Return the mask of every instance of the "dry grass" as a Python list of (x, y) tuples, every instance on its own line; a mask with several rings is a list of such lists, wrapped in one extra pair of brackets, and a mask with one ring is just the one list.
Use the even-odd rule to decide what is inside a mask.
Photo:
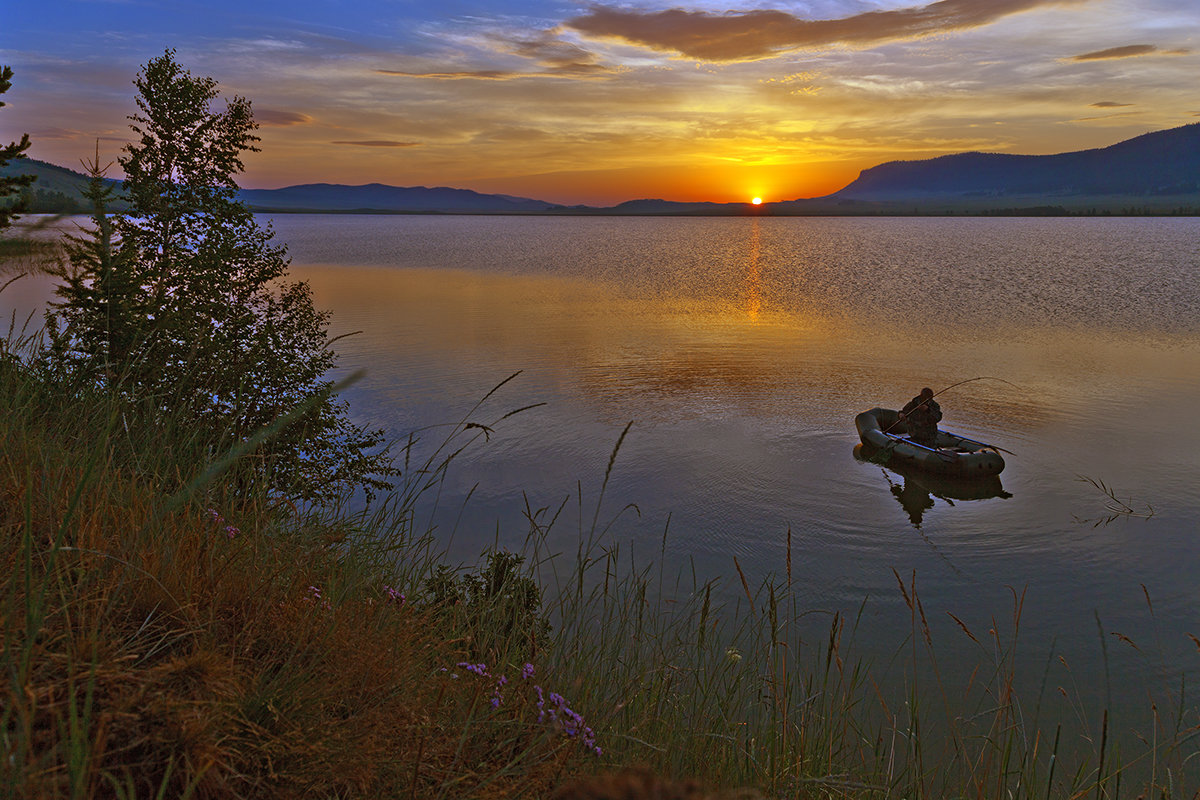
[(199, 798), (328, 796), (479, 797), (542, 793), (585, 756), (580, 746), (538, 723), (526, 687), (515, 687), (500, 709), (490, 707), (491, 685), (474, 675), (442, 672), (466, 658), (466, 642), (449, 630), (443, 610), (390, 600), (384, 586), (404, 581), (368, 548), (344, 546), (358, 531), (351, 517), (334, 523), (282, 513), (253, 496), (237, 498), (210, 485), (207, 501), (182, 503), (163, 494), (162, 481), (137, 476), (80, 420), (47, 420), (28, 404), (10, 408), (0, 444), (0, 567), (3, 571), (3, 736), (2, 795), (19, 797), (190, 796)]
[[(1200, 725), (1185, 687), (1163, 693), (1139, 748), (1118, 750), (1107, 710), (1092, 711), (1082, 736), (1020, 700), (1016, 655), (1022, 605), (1016, 594), (1010, 619), (992, 620), (986, 634), (952, 618), (979, 653), (966, 685), (944, 670), (913, 576), (896, 580), (912, 619), (908, 640), (894, 660), (901, 689), (855, 653), (856, 620), (835, 613), (824, 636), (803, 637), (793, 580), (753, 587), (734, 561), (741, 598), (721, 604), (711, 583), (680, 590), (668, 608), (648, 566), (623, 575), (616, 545), (597, 557), (587, 544), (565, 572), (538, 551), (562, 508), (529, 510), (531, 567), (556, 577), (542, 610), (555, 626), (544, 642), (529, 625), (512, 625), (511, 607), (482, 607), (474, 599), (437, 606), (423, 585), (438, 563), (428, 539), (414, 527), (414, 505), (460, 448), (444, 444), (393, 503), (368, 512), (298, 511), (267, 496), (190, 436), (185, 426), (134, 430), (103, 396), (42, 381), (20, 366), (0, 340), (0, 662), (0, 797), (333, 797), (462, 798), (539, 797), (753, 797), (725, 787), (753, 786), (776, 798), (968, 797), (1116, 798), (1133, 786), (1156, 798), (1191, 798), (1200, 748)], [(593, 511), (578, 499), (581, 543), (597, 536), (605, 483)], [(566, 723), (568, 700), (596, 731)], [(653, 770), (587, 778), (632, 763)], [(465, 419), (455, 431), (477, 433)]]

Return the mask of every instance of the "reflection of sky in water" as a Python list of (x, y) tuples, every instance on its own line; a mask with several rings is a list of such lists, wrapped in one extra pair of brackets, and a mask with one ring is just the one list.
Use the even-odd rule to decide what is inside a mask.
[[(502, 378), (523, 371), (471, 419), (489, 423), (510, 409), (542, 401), (547, 405), (504, 421), (453, 470), (437, 521), (455, 557), (471, 561), (495, 541), (518, 548), (525, 537), (523, 492), (533, 507), (556, 506), (582, 482), (586, 528), (613, 445), (625, 422), (635, 421), (616, 462), (601, 520), (636, 502), (642, 516), (623, 514), (609, 535), (641, 563), (658, 557), (668, 513), (667, 564), (699, 577), (731, 576), (734, 556), (752, 579), (783, 572), (789, 527), (799, 604), (806, 609), (853, 609), (870, 596), (862, 640), (890, 655), (902, 604), (892, 570), (917, 577), (927, 611), (946, 640), (966, 643), (944, 612), (984, 630), (1011, 606), (1010, 587), (1028, 590), (1021, 634), (1030, 660), (1043, 659), (1054, 642), (1089, 688), (1100, 671), (1096, 614), (1108, 631), (1150, 635), (1142, 583), (1152, 594), (1166, 658), (1178, 665), (1194, 663), (1194, 648), (1183, 634), (1200, 632), (1195, 576), (1200, 569), (1200, 434), (1193, 423), (1200, 394), (1200, 220), (679, 219), (328, 217), (296, 215), (274, 221), (295, 260), (294, 275), (311, 281), (319, 305), (334, 310), (334, 332), (364, 331), (339, 343), (344, 367), (369, 370), (349, 394), (356, 413), (385, 425), (393, 435), (457, 419)], [(1001, 481), (1010, 498), (966, 499), (944, 492), (916, 498), (903, 477), (854, 459), (853, 416), (872, 405), (900, 405), (926, 384), (937, 389), (981, 374), (1005, 379), (970, 382), (940, 397), (945, 427), (1014, 450)], [(1103, 517), (1104, 497), (1076, 477), (1102, 478), (1123, 496), (1154, 504), (1155, 517), (1092, 527), (1074, 519)], [(1142, 658), (1110, 645), (1110, 668), (1120, 680), (1140, 674)], [(550, 535), (553, 550), (574, 553), (580, 524), (571, 516)], [(900, 494), (921, 509), (919, 530)], [(461, 502), (477, 486), (456, 527)]]
[[(523, 491), (534, 507), (555, 506), (583, 482), (586, 526), (613, 443), (626, 421), (636, 421), (619, 454), (602, 519), (635, 502), (642, 518), (625, 512), (611, 534), (640, 564), (658, 557), (668, 512), (667, 563), (689, 575), (730, 577), (729, 593), (739, 591), (732, 558), (754, 577), (783, 573), (790, 527), (796, 594), (803, 609), (851, 609), (871, 597), (859, 643), (884, 658), (907, 625), (892, 569), (916, 579), (941, 642), (970, 648), (945, 611), (984, 631), (1012, 607), (1011, 587), (1028, 590), (1022, 626), (1023, 651), (1038, 676), (1052, 645), (1067, 656), (1072, 672), (1052, 672), (1050, 682), (1076, 679), (1091, 698), (1101, 691), (1097, 613), (1108, 631), (1146, 635), (1148, 617), (1140, 583), (1150, 588), (1168, 660), (1181, 666), (1195, 660), (1185, 633), (1200, 631), (1196, 599), (1199, 436), (1190, 423), (1200, 394), (1200, 293), (1194, 283), (1196, 220), (1119, 220), (1110, 226), (1086, 220), (569, 220), (360, 220), (356, 243), (329, 236), (311, 252), (305, 234), (292, 247), (299, 260), (323, 261), (322, 248), (341, 248), (340, 266), (303, 268), (322, 302), (338, 310), (339, 326), (367, 331), (354, 342), (352, 360), (370, 370), (357, 402), (398, 432), (458, 413), (510, 372), (525, 371), (501, 392), (495, 411), (546, 400), (547, 406), (509, 420), (455, 477), (454, 499), (478, 486), (452, 549), (465, 560), (490, 543), (521, 544)], [(966, 499), (931, 492), (914, 529), (903, 477), (853, 459), (853, 414), (876, 404), (898, 405), (927, 383), (936, 389), (981, 374), (1006, 379), (969, 383), (942, 396), (946, 427), (1013, 449), (1001, 481), (1010, 498)], [(1157, 516), (1094, 528), (1074, 520), (1101, 516), (1104, 497), (1076, 479), (1081, 473), (1104, 479), (1126, 495), (1154, 503)], [(1145, 674), (1144, 658), (1109, 646), (1110, 669), (1120, 682)], [(571, 521), (555, 532), (552, 549), (573, 554), (580, 533)]]
[[(614, 441), (627, 420), (636, 422), (618, 458), (606, 503), (611, 514), (633, 501), (642, 514), (622, 516), (611, 535), (644, 560), (657, 557), (668, 512), (667, 562), (704, 577), (731, 575), (734, 555), (752, 577), (782, 573), (789, 526), (802, 606), (849, 609), (870, 595), (881, 643), (892, 639), (887, 621), (901, 606), (892, 570), (917, 573), (927, 608), (985, 626), (1012, 601), (1007, 587), (1029, 587), (1024, 632), (1031, 653), (1043, 656), (1054, 640), (1087, 668), (1098, 656), (1094, 612), (1114, 631), (1140, 631), (1147, 617), (1139, 583), (1150, 588), (1175, 659), (1191, 652), (1182, 632), (1199, 631), (1194, 584), (1199, 436), (1190, 422), (1200, 392), (1200, 293), (1190, 281), (1199, 226), (1195, 220), (1055, 220), (791, 220), (355, 219), (352, 233), (329, 221), (280, 219), (297, 261), (312, 262), (340, 249), (342, 266), (300, 266), (323, 304), (336, 309), (339, 328), (366, 331), (346, 344), (347, 364), (370, 369), (354, 404), (398, 432), (453, 418), (513, 371), (525, 371), (490, 403), (494, 418), (507, 409), (544, 400), (547, 406), (511, 419), (455, 473), (448, 509), (479, 484), (451, 549), (466, 560), (498, 537), (510, 547), (522, 543), (522, 491), (534, 506), (555, 506), (582, 481), (586, 507), (594, 500)], [(1014, 449), (1001, 480), (1012, 497), (975, 500), (931, 493), (918, 530), (892, 488), (904, 478), (853, 459), (853, 414), (875, 404), (902, 404), (923, 385), (940, 387), (981, 374), (1006, 379), (969, 383), (942, 396), (946, 427)], [(1074, 520), (1101, 516), (1104, 498), (1076, 477), (1095, 476), (1156, 508), (1153, 520), (1122, 520), (1095, 529)], [(574, 553), (579, 528), (573, 522), (556, 530), (555, 549)]]

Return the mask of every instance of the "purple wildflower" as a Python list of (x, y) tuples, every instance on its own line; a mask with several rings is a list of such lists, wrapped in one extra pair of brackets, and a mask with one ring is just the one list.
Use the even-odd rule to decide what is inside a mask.
[(310, 585), (307, 590), (309, 596), (314, 602), (319, 601), (322, 608), (328, 610), (331, 608), (330, 603), (322, 598), (321, 590), (316, 586)]
[(557, 728), (566, 736), (570, 738), (580, 737), (585, 747), (599, 757), (602, 753), (602, 749), (596, 745), (595, 733), (592, 728), (588, 727), (582, 715), (570, 708), (565, 698), (557, 692), (547, 693), (551, 706), (547, 708), (545, 702), (546, 698), (541, 687), (534, 685), (538, 698), (537, 706), (539, 710), (538, 723), (547, 722)]
[(390, 586), (384, 585), (384, 592), (389, 602), (395, 603), (398, 605), (402, 605), (406, 602), (406, 597), (396, 589)]
[(493, 694), (491, 702), (493, 708), (497, 708), (503, 703), (503, 695), (501, 691), (502, 687), (508, 684), (507, 676), (501, 675), (497, 680), (493, 689)]
[(530, 663), (526, 663), (522, 670), (522, 679), (527, 680), (533, 677), (535, 673), (535, 669), (534, 665)]
[(225, 530), (228, 539), (232, 539), (240, 534), (240, 530), (236, 527), (232, 525), (227, 525), (224, 530)]
[(482, 663), (476, 664), (472, 664), (468, 662), (459, 662), (456, 666), (462, 667), (466, 670), (482, 677), (491, 677), (486, 664)]

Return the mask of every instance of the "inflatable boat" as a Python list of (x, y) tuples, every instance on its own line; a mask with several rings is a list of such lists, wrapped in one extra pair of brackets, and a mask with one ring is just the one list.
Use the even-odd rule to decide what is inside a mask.
[(964, 478), (996, 476), (1004, 469), (1005, 462), (994, 446), (939, 429), (934, 446), (927, 446), (907, 439), (907, 430), (897, 411), (889, 409), (875, 408), (857, 415), (855, 422), (861, 441), (877, 450), (877, 457), (889, 461), (893, 459), (934, 474)]

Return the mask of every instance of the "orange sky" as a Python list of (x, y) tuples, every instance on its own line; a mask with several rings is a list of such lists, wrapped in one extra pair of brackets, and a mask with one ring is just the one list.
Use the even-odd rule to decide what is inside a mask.
[(1143, 133), (1193, 122), (1200, 116), (1200, 5), (1193, 0), (1009, 0), (812, 0), (808, 3), (639, 0), (620, 4), (566, 0), (449, 0), (445, 3), (265, 4), (146, 2), (134, 4), (52, 0), (8, 9), (0, 40), (0, 62), (14, 66), (14, 85), (0, 114), (0, 140), (30, 132), (32, 156), (75, 168), (100, 142), (102, 159), (115, 160), (129, 134), (125, 116), (133, 111), (133, 78), (141, 65), (170, 45), (191, 72), (216, 78), (225, 93), (250, 97), (261, 124), (262, 152), (249, 155), (242, 185), (263, 189), (312, 182), (453, 186), (599, 206), (639, 198), (724, 201), (783, 200), (827, 194), (852, 181), (860, 170), (891, 159), (918, 159), (967, 150), (1038, 154), (1105, 146)]

